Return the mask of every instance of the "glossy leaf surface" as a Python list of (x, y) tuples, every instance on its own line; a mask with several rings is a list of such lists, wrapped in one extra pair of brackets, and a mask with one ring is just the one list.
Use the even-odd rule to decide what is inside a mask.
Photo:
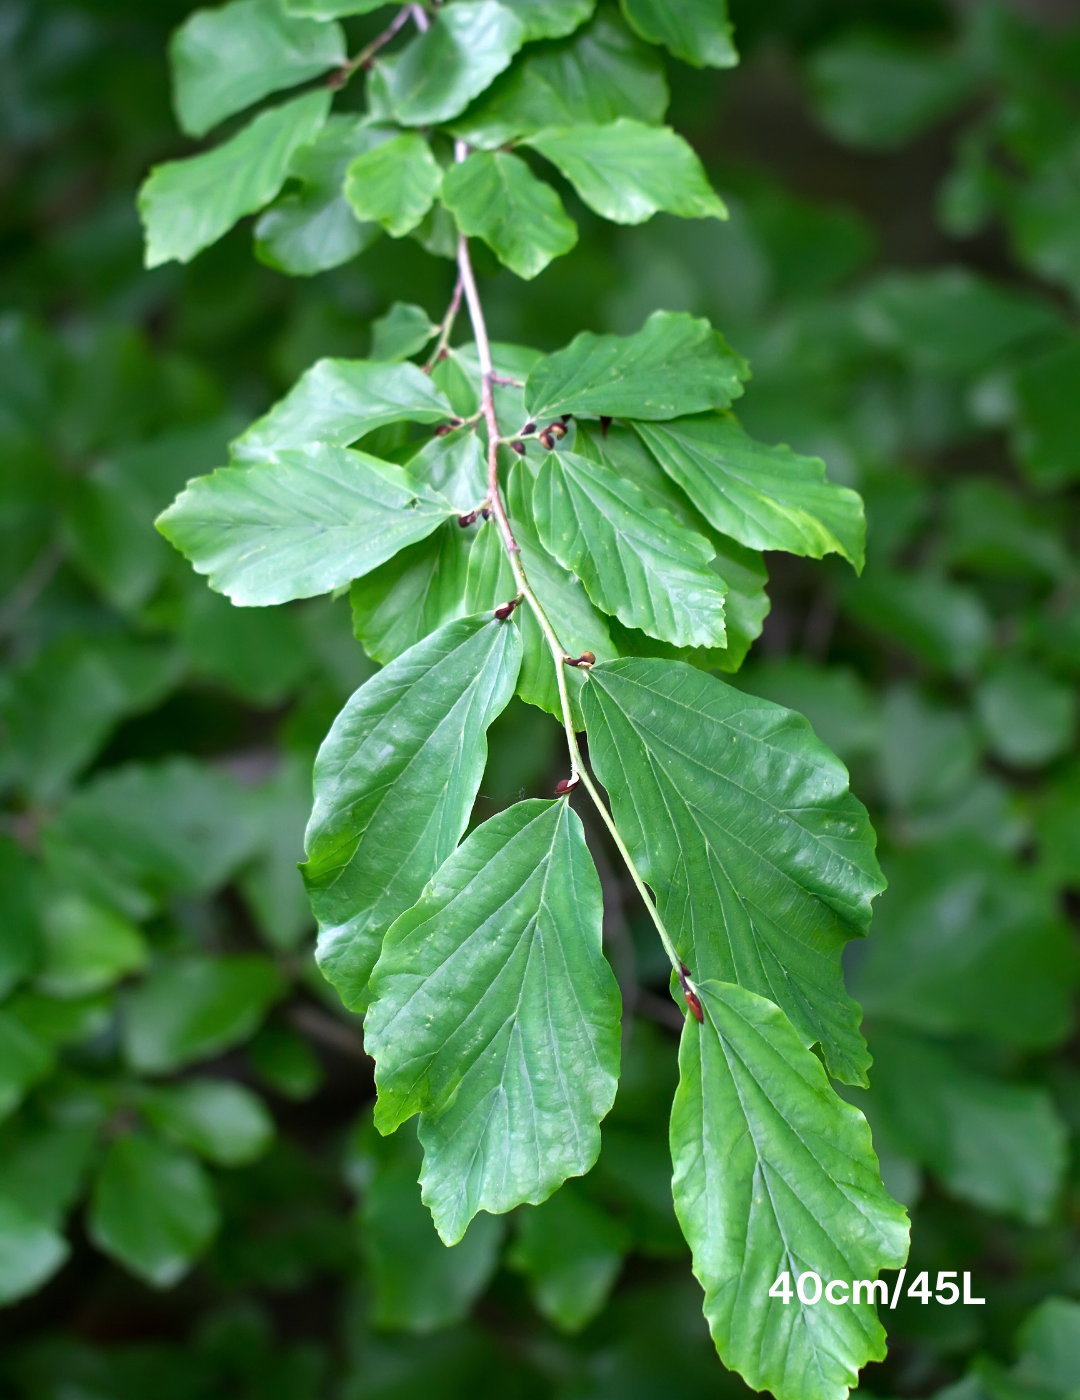
[(742, 393), (742, 382), (749, 374), (748, 368), (707, 321), (684, 314), (657, 311), (650, 315), (641, 331), (629, 336), (600, 335), (582, 331), (567, 347), (539, 361), (526, 383), (525, 402), (529, 415), (538, 420), (566, 413), (659, 420), (675, 418), (707, 408), (725, 408)]
[(330, 93), (315, 91), (259, 114), (235, 136), (206, 153), (156, 166), (140, 189), (138, 203), (146, 235), (146, 266), (152, 268), (174, 259), (185, 263), (223, 236), (241, 217), (258, 211), (278, 194), (287, 176), (294, 152), (312, 140), (329, 115)]
[(568, 452), (551, 452), (544, 461), (533, 492), (533, 505), (541, 541), (552, 555), (581, 578), (592, 601), (605, 612), (615, 614), (626, 625), (681, 646), (724, 646), (724, 582), (708, 566), (715, 553), (706, 538), (683, 527), (658, 499), (601, 464)]
[(596, 5), (596, 0), (502, 0), (503, 6), (513, 12), (525, 27), (525, 41), (560, 38), (571, 33), (591, 17)]
[(345, 37), (339, 26), (288, 14), (277, 0), (234, 0), (220, 8), (196, 10), (174, 34), (170, 46), (174, 103), (180, 128), (190, 136), (201, 137), (223, 120), (273, 92), (299, 84), (346, 60)]
[(620, 0), (623, 12), (636, 32), (649, 42), (666, 46), (675, 56), (697, 67), (707, 66), (726, 68), (734, 66), (739, 60), (732, 41), (732, 28), (727, 16), (726, 0)]
[(448, 170), (443, 182), (442, 199), (465, 235), (482, 237), (503, 264), (520, 277), (529, 279), (537, 275), (555, 258), (569, 251), (577, 241), (577, 227), (567, 215), (556, 191), (535, 177), (521, 158), (506, 152), (475, 152)]
[(523, 141), (551, 161), (570, 182), (585, 203), (603, 217), (621, 224), (641, 224), (661, 210), (686, 218), (727, 218), (727, 211), (720, 197), (712, 190), (699, 159), (685, 140), (669, 128), (649, 126), (624, 116), (609, 124), (593, 125), (580, 122), (572, 126), (548, 127)]
[(777, 1002), (807, 1045), (820, 1044), (831, 1074), (847, 1082), (863, 1083), (868, 1059), (859, 1030), (860, 1010), (844, 990), (839, 959), (844, 942), (867, 932), (871, 900), (884, 886), (874, 854), (874, 837), (864, 807), (849, 793), (846, 770), (817, 740), (802, 716), (737, 692), (711, 676), (681, 663), (629, 658), (595, 666), (582, 695), (592, 762), (610, 797), (616, 823), (650, 888), (679, 951), (694, 976), (733, 982)]
[(865, 1118), (837, 1097), (816, 1057), (802, 1045), (787, 1019), (773, 1003), (741, 987), (710, 980), (697, 983), (705, 1021), (685, 1020), (680, 1051), (680, 1080), (670, 1121), (674, 1198), (679, 1221), (694, 1253), (694, 1271), (705, 1290), (705, 1313), (722, 1359), (756, 1389), (768, 1389), (780, 1400), (845, 1400), (862, 1364), (885, 1355), (885, 1334), (872, 1303), (803, 1305), (796, 1297), (787, 1305), (767, 1291), (782, 1271), (795, 1280), (810, 1270), (823, 1279), (874, 1279), (881, 1268), (898, 1268), (905, 1262), (908, 1246), (906, 1213), (883, 1191)]
[(350, 591), (354, 633), (370, 657), (384, 665), (447, 622), (474, 610), (466, 605), (466, 592), (471, 542), (470, 535), (451, 518), (424, 541), (400, 551), (393, 559), (354, 583)]
[(412, 364), (389, 364), (363, 360), (321, 359), (305, 371), (287, 395), (232, 443), (231, 452), (235, 462), (261, 462), (277, 451), (323, 441), (346, 447), (378, 428), (401, 420), (430, 424), (450, 416), (450, 405), (421, 370)]
[(308, 859), (303, 871), (320, 925), (319, 963), (349, 1006), (361, 1002), (386, 929), (420, 894), (429, 879), (452, 852), (466, 826), (486, 761), (486, 729), (511, 698), (517, 678), (521, 644), (517, 626), (480, 615), (451, 622), (401, 655), (357, 691), (336, 720), (320, 750), (315, 769), (315, 805), (306, 836)]
[(260, 606), (327, 593), (371, 571), (404, 547), (428, 536), (454, 511), (450, 503), (394, 465), (352, 450), (319, 444), (309, 448), (281, 452), (266, 466), (226, 468), (192, 483), (159, 519), (159, 528), (191, 561), (197, 572), (207, 574), (211, 585), (241, 606)]
[(476, 829), (440, 870), (420, 900), (389, 931), (371, 983), (375, 999), (367, 1021), (366, 1044), (377, 1065), (376, 1125), (385, 1133), (420, 1111), (419, 1137), (424, 1146), (423, 1197), (444, 1240), (454, 1243), (479, 1209), (500, 1214), (523, 1202), (541, 1203), (567, 1178), (588, 1171), (600, 1149), (599, 1122), (614, 1100), (619, 1056), (619, 994), (601, 947), (601, 891), (579, 820), (565, 802), (522, 801)]
[(730, 416), (708, 415), (662, 426), (640, 425), (637, 430), (658, 461), (715, 528), (753, 549), (779, 549), (816, 558), (837, 551), (859, 570), (863, 564), (865, 527), (862, 503), (856, 491), (827, 481), (823, 461), (794, 453), (787, 446), (769, 447), (752, 440)]

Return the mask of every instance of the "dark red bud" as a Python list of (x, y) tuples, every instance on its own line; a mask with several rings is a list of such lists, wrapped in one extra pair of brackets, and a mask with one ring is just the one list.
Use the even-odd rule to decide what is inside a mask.
[(518, 604), (519, 599), (515, 598), (501, 605), (494, 610), (494, 617), (500, 620), (506, 620), (511, 616)]
[(549, 451), (553, 450), (554, 446), (554, 439), (550, 431), (546, 429), (539, 433), (539, 440), (544, 447)]
[(463, 528), (468, 527), (476, 521), (477, 517), (477, 510), (460, 515), (458, 519), (458, 524)]
[(612, 421), (612, 417), (601, 415), (600, 420), (602, 436), (606, 437)]
[(704, 1019), (702, 1006), (699, 999), (696, 994), (687, 988), (684, 991), (684, 996), (688, 1007), (691, 1013), (698, 1022), (702, 1025)]
[(512, 450), (521, 455), (524, 455), (526, 449), (523, 443), (519, 440), (513, 440), (510, 444)]
[(440, 362), (446, 359), (448, 355), (448, 351), (445, 347), (439, 352), (438, 359)]
[(482, 506), (480, 513), (485, 522), (491, 519), (491, 509), (487, 506)]
[(452, 430), (451, 425), (440, 425), (435, 428), (435, 436), (443, 436), (449, 434)]
[(560, 780), (556, 785), (554, 791), (556, 796), (564, 795), (572, 790), (577, 786), (580, 779), (578, 775), (575, 775), (569, 779)]
[(451, 428), (456, 428), (462, 426), (464, 420), (456, 416), (451, 418), (450, 422)]
[(527, 436), (536, 432), (537, 423), (529, 421), (522, 430), (522, 436)]
[(567, 427), (561, 422), (557, 421), (549, 425), (547, 432), (557, 440), (560, 440), (566, 436), (567, 432)]

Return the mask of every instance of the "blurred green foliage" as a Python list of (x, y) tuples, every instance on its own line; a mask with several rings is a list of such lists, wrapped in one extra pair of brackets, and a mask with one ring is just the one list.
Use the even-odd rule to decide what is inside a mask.
[[(0, 1393), (15, 1400), (292, 1400), (478, 1396), (661, 1400), (748, 1393), (716, 1362), (671, 1207), (665, 1115), (675, 1071), (666, 978), (630, 893), (605, 934), (624, 989), (638, 989), (622, 1084), (596, 1169), (543, 1207), (476, 1222), (459, 1251), (445, 1252), (419, 1203), (411, 1128), (384, 1142), (370, 1130), (371, 1076), (357, 1025), (312, 967), (310, 916), (298, 875), (313, 753), (335, 711), (372, 668), (352, 636), (348, 600), (237, 610), (210, 592), (150, 528), (155, 514), (318, 355), (364, 353), (374, 320), (399, 299), (441, 316), (454, 272), (403, 240), (304, 281), (255, 262), (243, 226), (192, 265), (143, 271), (133, 192), (150, 162), (185, 151), (169, 110), (164, 48), (187, 3), (103, 0), (5, 0), (0, 7), (0, 303), (0, 996)], [(662, 215), (638, 229), (611, 230), (575, 203), (580, 246), (531, 284), (482, 263), (493, 335), (554, 348), (582, 328), (629, 332), (656, 306), (708, 314), (755, 367), (741, 415), (754, 435), (820, 455), (868, 500), (867, 573), (780, 557), (770, 560), (772, 612), (737, 684), (802, 711), (845, 761), (880, 830), (890, 888), (848, 971), (875, 1058), (871, 1091), (853, 1094), (870, 1118), (888, 1186), (914, 1209), (909, 1273), (970, 1270), (984, 1308), (902, 1302), (886, 1313), (891, 1356), (865, 1378), (866, 1394), (980, 1400), (1074, 1395), (1080, 1369), (1080, 1180), (1080, 1072), (1074, 1041), (1080, 841), (1075, 685), (1080, 674), (1080, 163), (1080, 31), (1045, 28), (1002, 5), (978, 5), (962, 22), (932, 0), (859, 6), (839, 0), (734, 5), (743, 68), (720, 76), (668, 61), (674, 121), (704, 153), (732, 211), (730, 224), (683, 224)], [(477, 817), (550, 786), (558, 730), (517, 700), (495, 724)], [(561, 1259), (533, 1216), (548, 1209), (580, 1247)], [(375, 31), (366, 15), (347, 22), (353, 40)]]

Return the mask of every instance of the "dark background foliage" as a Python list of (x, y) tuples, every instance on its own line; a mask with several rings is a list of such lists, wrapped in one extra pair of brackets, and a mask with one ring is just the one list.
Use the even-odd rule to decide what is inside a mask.
[[(307, 282), (259, 266), (244, 227), (190, 265), (144, 272), (132, 193), (151, 161), (186, 151), (170, 115), (164, 45), (187, 6), (163, 0), (5, 0), (0, 6), (0, 795), (0, 1295), (0, 1393), (25, 1400), (515, 1396), (639, 1400), (747, 1393), (715, 1360), (663, 1180), (677, 1013), (666, 999), (665, 964), (595, 832), (590, 832), (608, 895), (607, 946), (637, 1021), (627, 1032), (628, 1069), (598, 1167), (570, 1197), (607, 1213), (589, 1279), (562, 1284), (601, 1311), (576, 1335), (558, 1328), (558, 1264), (536, 1260), (527, 1211), (462, 1255), (442, 1251), (417, 1200), (413, 1140), (377, 1141), (366, 1125), (373, 1086), (358, 1027), (313, 969), (307, 906), (296, 874), (314, 751), (336, 709), (371, 668), (351, 636), (347, 599), (247, 612), (210, 593), (150, 529), (155, 513), (318, 354), (364, 354), (372, 321), (400, 298), (442, 315), (454, 270), (402, 239)], [(1076, 679), (1080, 669), (1080, 338), (1080, 37), (1066, 4), (1034, 16), (988, 5), (952, 10), (931, 0), (748, 0), (733, 7), (744, 66), (728, 75), (670, 65), (674, 123), (693, 140), (732, 207), (731, 222), (610, 228), (577, 207), (581, 245), (532, 284), (481, 263), (494, 335), (554, 348), (582, 328), (632, 331), (656, 305), (708, 314), (755, 367), (740, 413), (756, 436), (817, 452), (868, 500), (870, 566), (858, 582), (843, 564), (770, 559), (772, 612), (737, 684), (802, 710), (845, 761), (879, 828), (890, 889), (849, 970), (876, 1062), (867, 1110), (889, 1187), (913, 1208), (911, 1275), (969, 1269), (984, 1308), (903, 1302), (887, 1318), (891, 1356), (863, 1381), (869, 1395), (928, 1396), (968, 1374), (961, 1396), (1062, 1395), (1080, 1374), (1080, 1332), (1066, 1309), (1057, 1390), (1045, 1350), (1016, 1329), (1044, 1298), (1080, 1294), (1075, 1134), (1080, 1128), (1080, 1080), (1073, 1016), (1080, 867), (1080, 769), (1075, 760)], [(523, 793), (547, 794), (558, 771), (556, 726), (516, 701), (495, 726), (478, 818)], [(195, 1129), (183, 1105), (209, 1085), (247, 1088)]]

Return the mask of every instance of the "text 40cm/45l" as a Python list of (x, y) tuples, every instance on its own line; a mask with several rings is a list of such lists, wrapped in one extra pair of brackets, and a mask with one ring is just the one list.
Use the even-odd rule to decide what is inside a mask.
[[(786, 1305), (796, 1299), (805, 1306), (814, 1306), (823, 1300), (835, 1306), (851, 1303), (883, 1303), (895, 1310), (900, 1297), (907, 1271), (901, 1268), (891, 1291), (885, 1280), (831, 1280), (825, 1283), (817, 1273), (810, 1271), (801, 1274), (792, 1288), (790, 1271), (781, 1272), (769, 1290), (769, 1296), (779, 1299)], [(907, 1288), (907, 1296), (927, 1305), (933, 1300), (949, 1307), (960, 1300), (966, 1305), (984, 1305), (985, 1298), (971, 1296), (971, 1272), (964, 1272), (962, 1288), (957, 1284), (958, 1271), (938, 1271), (935, 1291), (931, 1293), (929, 1271), (921, 1271)]]

